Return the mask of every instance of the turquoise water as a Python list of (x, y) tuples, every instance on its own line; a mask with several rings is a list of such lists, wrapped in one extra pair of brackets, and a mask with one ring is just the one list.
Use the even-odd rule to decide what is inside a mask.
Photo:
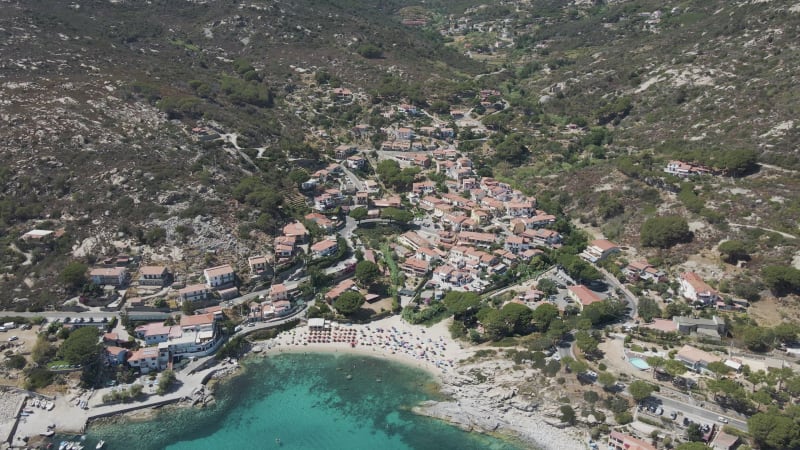
[(409, 409), (421, 401), (436, 398), (434, 380), (427, 373), (388, 361), (351, 355), (311, 354), (286, 354), (246, 361), (244, 373), (220, 386), (216, 392), (217, 404), (209, 409), (163, 410), (153, 420), (142, 422), (119, 421), (92, 425), (87, 435), (87, 448), (93, 448), (94, 442), (104, 438), (109, 449), (162, 449), (183, 450), (276, 448), (297, 449), (438, 449), (486, 449), (511, 450), (525, 448), (520, 445), (491, 437), (462, 431), (443, 422), (413, 414)]
[(647, 362), (640, 358), (631, 358), (629, 361), (633, 366), (641, 370), (646, 370), (650, 368), (650, 367), (647, 363)]

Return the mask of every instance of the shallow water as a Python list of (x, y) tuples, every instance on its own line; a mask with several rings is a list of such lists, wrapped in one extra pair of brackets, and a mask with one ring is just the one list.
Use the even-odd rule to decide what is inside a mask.
[(297, 449), (460, 449), (485, 449), (510, 450), (524, 448), (521, 444), (464, 431), (437, 420), (412, 414), (410, 408), (422, 401), (437, 398), (435, 381), (428, 373), (389, 361), (353, 355), (311, 354), (285, 354), (264, 358), (257, 358), (246, 361), (244, 373), (220, 385), (215, 394), (218, 403), (209, 409), (161, 410), (153, 420), (142, 422), (130, 422), (121, 419), (113, 423), (102, 423), (91, 426), (87, 438), (87, 448), (93, 448), (98, 439), (104, 439), (109, 449), (168, 449), (183, 450), (276, 448)]

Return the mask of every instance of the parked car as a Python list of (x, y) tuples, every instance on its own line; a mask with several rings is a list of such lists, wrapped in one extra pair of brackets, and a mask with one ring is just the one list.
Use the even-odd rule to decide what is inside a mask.
[(18, 336), (12, 336), (7, 340), (10, 342), (17, 341), (19, 339)]
[(673, 421), (674, 420), (677, 418), (677, 412), (673, 411), (670, 413), (670, 417)]
[(720, 422), (727, 424), (729, 422), (728, 419), (721, 416), (719, 416), (718, 419)]

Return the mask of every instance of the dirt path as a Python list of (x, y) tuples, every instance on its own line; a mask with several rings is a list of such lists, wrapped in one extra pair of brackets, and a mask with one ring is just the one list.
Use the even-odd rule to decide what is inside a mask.
[(791, 239), (798, 239), (798, 237), (788, 233), (769, 228), (753, 225), (742, 224), (734, 223), (729, 223), (730, 226), (735, 227), (743, 227), (748, 228), (759, 229), (779, 234), (784, 237)]

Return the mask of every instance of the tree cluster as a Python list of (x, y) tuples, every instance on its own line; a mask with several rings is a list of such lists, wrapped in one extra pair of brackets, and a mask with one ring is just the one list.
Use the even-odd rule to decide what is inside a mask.
[(391, 187), (398, 192), (407, 192), (411, 190), (415, 177), (419, 174), (420, 169), (416, 167), (410, 167), (401, 169), (398, 162), (394, 160), (384, 160), (377, 165), (376, 172), (384, 184)]
[(691, 241), (692, 235), (687, 222), (683, 217), (677, 216), (661, 216), (651, 218), (645, 221), (641, 228), (640, 237), (642, 244), (647, 247), (669, 248), (677, 244)]

